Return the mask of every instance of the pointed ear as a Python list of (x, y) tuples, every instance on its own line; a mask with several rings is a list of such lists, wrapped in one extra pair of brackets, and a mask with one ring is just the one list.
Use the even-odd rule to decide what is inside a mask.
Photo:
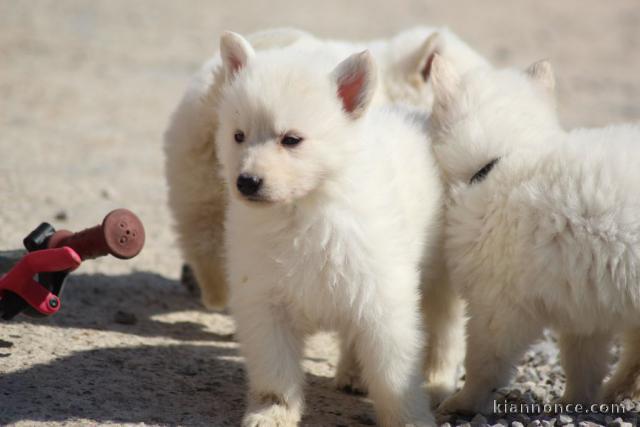
[(247, 40), (238, 34), (227, 31), (221, 36), (220, 43), (220, 49), (223, 65), (227, 79), (229, 79), (236, 75), (247, 63), (255, 54), (253, 49)]
[(433, 117), (439, 120), (443, 120), (447, 117), (447, 113), (451, 111), (451, 107), (457, 97), (460, 90), (460, 77), (452, 65), (446, 60), (436, 53), (431, 63), (431, 76), (434, 95)]
[(543, 60), (536, 62), (527, 68), (526, 73), (534, 82), (544, 89), (547, 94), (553, 98), (555, 94), (555, 79), (551, 64), (546, 60)]
[(332, 71), (331, 75), (337, 85), (337, 94), (341, 101), (345, 112), (353, 119), (360, 117), (367, 109), (374, 95), (376, 86), (376, 69), (374, 61), (369, 51), (365, 51), (352, 55), (342, 62)]
[(434, 32), (424, 41), (418, 50), (415, 55), (415, 70), (421, 77), (423, 82), (427, 82), (431, 76), (432, 64), (435, 55), (441, 53), (442, 41), (441, 33)]

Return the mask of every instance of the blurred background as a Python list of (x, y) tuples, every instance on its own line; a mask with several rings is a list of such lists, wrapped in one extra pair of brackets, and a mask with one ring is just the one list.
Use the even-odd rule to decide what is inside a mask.
[[(640, 120), (640, 3), (636, 0), (503, 1), (499, 0), (400, 1), (342, 0), (304, 1), (289, 0), (217, 1), (116, 0), (89, 1), (0, 0), (0, 250), (18, 248), (23, 237), (43, 220), (62, 228), (78, 229), (97, 224), (110, 209), (126, 206), (141, 216), (147, 228), (147, 248), (131, 263), (105, 259), (84, 264), (80, 275), (69, 284), (66, 309), (52, 319), (19, 321), (0, 328), (0, 392), (5, 392), (0, 405), (0, 424), (52, 421), (78, 423), (115, 421), (197, 425), (219, 423), (241, 413), (244, 387), (234, 344), (227, 339), (233, 327), (225, 314), (206, 315), (176, 284), (181, 261), (174, 247), (166, 201), (161, 144), (164, 128), (192, 73), (217, 50), (219, 34), (224, 30), (248, 33), (276, 26), (295, 26), (324, 37), (362, 40), (389, 36), (415, 25), (446, 25), (495, 64), (523, 67), (540, 58), (550, 58), (557, 76), (559, 113), (565, 127), (594, 126)], [(305, 364), (313, 382), (323, 385), (310, 400), (324, 409), (329, 403), (335, 413), (331, 422), (351, 425), (371, 421), (370, 408), (331, 391), (330, 379), (337, 354), (331, 340), (311, 348)], [(122, 309), (138, 314), (136, 326), (114, 323), (113, 312)], [(198, 373), (203, 370), (205, 378), (218, 378), (218, 384), (207, 383)], [(52, 401), (57, 409), (55, 417), (47, 410)], [(328, 419), (309, 419), (322, 425)], [(108, 400), (114, 405), (100, 409)], [(194, 392), (202, 388), (202, 399)], [(77, 384), (86, 386), (80, 394)]]

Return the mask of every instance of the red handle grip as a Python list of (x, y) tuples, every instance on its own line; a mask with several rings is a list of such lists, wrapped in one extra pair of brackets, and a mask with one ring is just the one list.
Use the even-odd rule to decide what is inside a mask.
[(142, 250), (145, 240), (144, 226), (137, 216), (127, 209), (117, 209), (108, 214), (100, 225), (75, 233), (65, 230), (59, 230), (50, 237), (48, 244), (49, 248), (68, 246), (78, 253), (83, 260), (91, 259), (110, 254), (121, 259), (128, 259), (134, 257)]

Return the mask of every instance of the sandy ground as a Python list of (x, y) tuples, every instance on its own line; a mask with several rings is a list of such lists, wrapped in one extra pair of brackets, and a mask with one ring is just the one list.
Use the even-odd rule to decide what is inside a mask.
[[(246, 32), (282, 25), (298, 26), (327, 37), (358, 38), (385, 36), (418, 24), (447, 24), (495, 63), (523, 65), (547, 56), (555, 65), (559, 88), (559, 111), (566, 126), (590, 126), (640, 120), (640, 5), (637, 0), (537, 2), (511, 1), (406, 1), (386, 2), (325, 0), (321, 2), (278, 1), (30, 1), (0, 0), (0, 250), (18, 248), (24, 235), (43, 220), (62, 228), (79, 229), (95, 224), (112, 208), (126, 206), (140, 215), (147, 227), (147, 249), (129, 263), (107, 258), (86, 263), (70, 278), (61, 312), (53, 318), (33, 320), (24, 317), (0, 326), (0, 425), (237, 425), (242, 414), (245, 388), (242, 360), (232, 339), (233, 323), (225, 313), (208, 313), (177, 283), (181, 261), (175, 248), (166, 203), (160, 136), (190, 74), (216, 49), (220, 32), (225, 29)], [(322, 335), (310, 341), (305, 362), (309, 384), (304, 425), (372, 425), (373, 415), (369, 401), (334, 391), (331, 385), (337, 351), (332, 337)], [(114, 321), (117, 310), (136, 314), (138, 322), (128, 326)], [(63, 211), (67, 219), (55, 219)], [(548, 363), (554, 368), (555, 354)]]

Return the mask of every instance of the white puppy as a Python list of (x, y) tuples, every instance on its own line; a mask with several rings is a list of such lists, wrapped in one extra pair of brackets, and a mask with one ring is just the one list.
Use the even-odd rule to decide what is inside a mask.
[(469, 308), (465, 387), (441, 406), (442, 411), (486, 411), (493, 390), (507, 384), (515, 364), (546, 326), (559, 333), (561, 357), (567, 381), (563, 402), (589, 403), (602, 399), (601, 384), (606, 373), (611, 339), (618, 332), (629, 333), (618, 373), (605, 389), (607, 401), (627, 394), (638, 398), (640, 301), (640, 194), (636, 191), (640, 176), (640, 127), (624, 126), (566, 132), (559, 127), (553, 100), (554, 79), (548, 62), (535, 63), (527, 72), (482, 70), (469, 73), (462, 77), (444, 59), (435, 58), (432, 75), (436, 100), (432, 117), (435, 153), (448, 182), (448, 204), (446, 218), (446, 253), (452, 282), (461, 289)]
[[(214, 144), (218, 121), (216, 110), (223, 82), (220, 56), (216, 55), (196, 75), (173, 116), (165, 137), (166, 169), (169, 188), (169, 201), (184, 258), (192, 267), (201, 290), (204, 304), (209, 307), (221, 307), (227, 303), (227, 285), (225, 277), (222, 240), (224, 215), (228, 197), (221, 177)], [(446, 28), (421, 27), (403, 32), (391, 39), (360, 43), (320, 40), (307, 33), (291, 29), (268, 30), (248, 37), (252, 45), (256, 50), (277, 49), (296, 55), (301, 51), (311, 52), (328, 63), (336, 63), (352, 53), (370, 48), (380, 65), (378, 76), (378, 87), (372, 103), (379, 105), (395, 103), (405, 103), (429, 113), (433, 100), (430, 78), (431, 61), (435, 53), (443, 55), (461, 71), (488, 64), (484, 59)], [(452, 293), (443, 268), (444, 262), (435, 258), (423, 270), (425, 287), (422, 296), (423, 309), (430, 333), (425, 362), (428, 383), (434, 400), (438, 401), (455, 389), (459, 365), (464, 355), (463, 318), (463, 307), (457, 296)], [(343, 350), (336, 376), (337, 388), (366, 391), (359, 378), (359, 368), (349, 342), (342, 341)]]
[[(223, 214), (226, 204), (226, 193), (217, 172), (213, 140), (217, 126), (216, 105), (222, 80), (220, 76), (221, 59), (217, 54), (195, 75), (174, 114), (165, 135), (166, 170), (169, 187), (169, 201), (184, 258), (192, 267), (202, 292), (203, 303), (210, 308), (223, 307), (228, 299), (224, 277), (221, 238), (223, 230)], [(461, 71), (487, 64), (485, 60), (446, 28), (423, 27), (403, 32), (388, 41), (380, 40), (364, 43), (320, 40), (308, 33), (292, 29), (269, 30), (248, 36), (255, 50), (294, 48), (294, 52), (302, 50), (314, 51), (326, 58), (341, 59), (355, 52), (370, 49), (380, 64), (379, 88), (374, 99), (374, 104), (406, 103), (430, 112), (433, 98), (429, 79), (431, 60), (436, 52), (446, 57)]]
[(226, 220), (226, 258), (231, 295), (230, 303), (249, 377), (249, 406), (243, 425), (294, 425), (301, 419), (304, 376), (301, 364), (304, 336), (319, 329), (335, 329), (352, 345), (382, 426), (433, 425), (428, 399), (421, 389), (422, 324), (419, 308), (420, 264), (437, 242), (442, 199), (440, 179), (430, 151), (429, 140), (418, 121), (406, 113), (383, 109), (367, 110), (376, 90), (376, 70), (369, 52), (352, 55), (338, 65), (314, 53), (300, 50), (295, 56), (281, 50), (255, 52), (246, 40), (229, 32), (220, 41), (226, 83), (221, 94), (216, 138), (217, 152), (230, 196)]
[[(203, 304), (211, 308), (226, 306), (228, 292), (224, 270), (223, 247), (223, 227), (227, 196), (223, 181), (219, 174), (219, 166), (215, 151), (214, 137), (218, 123), (216, 111), (219, 94), (223, 82), (220, 56), (216, 55), (204, 65), (192, 79), (165, 132), (166, 176), (169, 188), (168, 198), (178, 237), (178, 243), (185, 259), (192, 268), (201, 291)], [(258, 48), (283, 47), (298, 43), (316, 43), (310, 34), (292, 29), (276, 29), (254, 34), (249, 40)]]

